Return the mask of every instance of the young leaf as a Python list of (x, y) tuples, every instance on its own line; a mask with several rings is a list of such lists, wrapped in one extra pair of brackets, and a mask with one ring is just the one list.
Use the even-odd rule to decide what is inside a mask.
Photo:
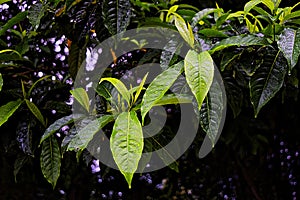
[(80, 118), (83, 115), (72, 115), (74, 114), (67, 116), (61, 118), (57, 120), (47, 128), (42, 137), (40, 141), (40, 144), (46, 139), (56, 132), (57, 131), (63, 126), (71, 123), (76, 119)]
[(250, 89), (250, 96), (252, 105), (253, 105), (255, 117), (257, 117), (260, 110), (269, 100), (273, 98), (278, 91), (279, 91), (283, 84), (285, 75), (287, 71), (288, 66), (286, 61), (283, 57), (281, 51), (277, 51), (279, 52), (275, 52), (275, 57), (273, 52), (267, 52), (266, 57), (265, 55), (264, 61), (253, 76), (251, 77), (249, 85)]
[(130, 104), (130, 94), (128, 90), (124, 84), (119, 80), (115, 78), (103, 78), (101, 79), (99, 84), (100, 84), (104, 81), (108, 81), (109, 82), (113, 85), (114, 85), (114, 86), (121, 95), (123, 99), (124, 98), (128, 104), (129, 106)]
[(233, 36), (222, 40), (214, 46), (213, 47), (209, 52), (212, 54), (216, 51), (219, 51), (232, 46), (251, 46), (253, 45), (258, 46), (262, 46), (269, 45), (268, 41), (265, 38), (252, 35), (241, 35), (237, 36)]
[(79, 131), (74, 138), (73, 137), (70, 143), (69, 143), (67, 151), (68, 150), (81, 150), (85, 149), (91, 140), (93, 139), (94, 135), (106, 125), (110, 122), (114, 120), (114, 117), (111, 115), (105, 115), (92, 121), (86, 126)]
[(133, 103), (135, 103), (137, 100), (142, 90), (148, 75), (148, 73), (147, 73), (142, 80), (140, 84), (137, 89), (134, 99)]
[(25, 101), (27, 105), (27, 106), (32, 113), (43, 125), (44, 126), (46, 127), (46, 123), (43, 116), (38, 108), (34, 103), (29, 101), (30, 100), (25, 99)]
[(22, 100), (18, 99), (20, 100), (12, 101), (10, 102), (5, 105), (1, 106), (0, 109), (0, 126), (6, 122), (9, 118), (19, 107), (22, 103)]
[(119, 115), (115, 122), (110, 140), (110, 148), (112, 152), (113, 157), (120, 171), (124, 176), (128, 184), (129, 188), (131, 188), (131, 182), (134, 174), (137, 169), (139, 161), (141, 157), (144, 145), (142, 127), (135, 112), (131, 111), (132, 112), (124, 112)]
[(186, 26), (186, 23), (182, 17), (178, 15), (175, 15), (175, 25), (180, 34), (185, 41), (192, 47), (194, 47), (194, 35), (191, 27), (189, 23), (188, 22)]
[(12, 0), (0, 0), (0, 4), (4, 4), (3, 3), (11, 1)]
[(75, 89), (70, 91), (70, 92), (73, 96), (88, 113), (90, 109), (89, 98), (87, 92), (82, 88), (77, 88)]
[(221, 85), (214, 77), (214, 81), (213, 81), (207, 96), (205, 99), (200, 111), (200, 123), (202, 128), (206, 133), (211, 141), (212, 146), (213, 148), (219, 136), (223, 125), (222, 120), (224, 120), (225, 113), (224, 110), (226, 106), (226, 95), (224, 90), (222, 90)]
[(44, 141), (42, 145), (42, 149), (40, 157), (40, 164), (42, 172), (47, 181), (52, 184), (53, 188), (55, 188), (56, 183), (60, 175), (61, 158), (60, 149), (57, 141), (55, 137), (51, 136)]
[(280, 34), (279, 39), (277, 43), (279, 48), (283, 53), (288, 62), (291, 71), (294, 68), (298, 61), (298, 60), (300, 53), (300, 29), (295, 30), (288, 28), (287, 28)]
[[(150, 84), (147, 89), (143, 97), (142, 102), (141, 108), (142, 122), (144, 122), (144, 119), (146, 115), (155, 104), (156, 103), (162, 98), (167, 91), (172, 85), (180, 74), (181, 70), (176, 67), (170, 67), (157, 76)], [(182, 69), (183, 67), (183, 62), (180, 62), (175, 65)]]
[(102, 16), (104, 21), (105, 26), (111, 34), (112, 35), (116, 35), (114, 34), (120, 33), (126, 30), (127, 26), (129, 25), (130, 19), (132, 15), (132, 12), (130, 0), (120, 0), (116, 1), (112, 0), (104, 0), (102, 4), (103, 6)]
[(0, 72), (0, 92), (2, 89), (3, 83), (2, 74)]
[(198, 108), (200, 111), (202, 103), (207, 94), (210, 87), (212, 83), (214, 74), (214, 64), (212, 59), (210, 55), (207, 51), (202, 52), (199, 54), (195, 51), (194, 50), (190, 50), (187, 54), (184, 61), (184, 65), (186, 78), (188, 84), (197, 101), (198, 105)]
[(14, 25), (25, 19), (27, 15), (27, 11), (23, 12), (21, 12), (19, 13), (8, 21), (6, 24), (1, 27), (0, 32), (0, 36), (1, 36), (9, 29)]

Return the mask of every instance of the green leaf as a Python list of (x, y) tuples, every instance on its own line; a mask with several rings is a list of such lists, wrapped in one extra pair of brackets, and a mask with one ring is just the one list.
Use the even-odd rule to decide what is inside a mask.
[(194, 35), (191, 27), (189, 23), (186, 24), (186, 23), (182, 17), (175, 15), (175, 25), (180, 34), (185, 41), (192, 47), (194, 47)]
[(2, 74), (0, 72), (0, 92), (2, 89), (3, 83)]
[(1, 27), (0, 32), (0, 36), (1, 36), (9, 29), (14, 25), (25, 19), (27, 15), (27, 11), (23, 12), (21, 12), (19, 13), (8, 21), (6, 24)]
[(182, 43), (183, 42), (179, 43), (179, 36), (171, 36), (171, 37), (167, 44), (165, 45), (161, 54), (160, 61), (160, 65), (163, 70), (166, 70), (169, 66), (170, 65), (172, 60), (174, 56), (179, 54), (180, 48), (182, 47)]
[(14, 164), (14, 168), (13, 175), (14, 173), (15, 182), (17, 182), (17, 175), (22, 167), (25, 165), (28, 160), (29, 160), (27, 155), (21, 154), (23, 155), (19, 155), (15, 161)]
[(110, 140), (110, 148), (112, 152), (113, 157), (120, 171), (124, 176), (128, 184), (129, 188), (131, 188), (131, 182), (134, 174), (137, 169), (139, 161), (141, 157), (144, 145), (142, 127), (135, 112), (131, 111), (132, 112), (124, 112), (119, 115), (115, 122)]
[(130, 93), (124, 84), (119, 80), (115, 78), (103, 78), (101, 79), (99, 84), (100, 84), (104, 81), (107, 81), (111, 83), (117, 90), (126, 101), (128, 104), (129, 106), (130, 104)]
[(280, 33), (279, 39), (277, 43), (279, 48), (283, 53), (288, 62), (290, 69), (290, 71), (294, 68), (298, 61), (298, 60), (300, 53), (300, 29), (295, 30), (288, 28), (286, 30), (285, 28), (281, 34)]
[(82, 88), (77, 88), (73, 90), (70, 90), (70, 92), (73, 96), (88, 113), (90, 109), (89, 98), (87, 92)]
[(284, 23), (289, 22), (293, 22), (294, 18), (299, 18), (300, 16), (300, 10), (298, 10), (296, 11), (291, 13), (285, 16), (283, 20), (282, 20)]
[(0, 107), (0, 126), (6, 122), (11, 116), (19, 107), (22, 104), (22, 100), (21, 99), (14, 101), (10, 101), (10, 102)]
[(171, 67), (164, 71), (155, 78), (150, 84), (145, 92), (144, 96), (143, 96), (141, 108), (142, 121), (144, 124), (144, 119), (146, 115), (150, 110), (164, 95), (169, 89), (176, 80), (180, 74), (181, 70), (177, 68), (183, 68), (183, 62), (180, 62), (174, 65), (178, 67)]
[(83, 62), (86, 56), (86, 49), (84, 46), (83, 48), (79, 47), (79, 45), (73, 42), (72, 43), (69, 52), (68, 61), (69, 67), (69, 71), (72, 78), (75, 79), (78, 71), (80, 69), (81, 65)]
[(254, 46), (252, 45), (258, 46), (262, 46), (269, 45), (268, 41), (265, 38), (252, 35), (248, 35), (250, 34), (246, 35), (232, 36), (232, 37), (221, 40), (220, 42), (213, 46), (213, 48), (209, 51), (212, 55), (215, 51), (219, 51), (232, 46)]
[(47, 181), (52, 184), (53, 188), (55, 188), (55, 186), (60, 175), (61, 159), (60, 149), (57, 141), (55, 137), (51, 136), (44, 141), (42, 145), (42, 149), (40, 157), (40, 164), (42, 172)]
[(200, 111), (202, 103), (207, 94), (210, 87), (212, 83), (214, 74), (214, 64), (212, 59), (210, 55), (207, 51), (202, 52), (199, 54), (195, 51), (190, 49), (186, 56), (184, 62), (185, 73), (187, 82), (198, 103), (198, 108)]
[(12, 0), (0, 0), (0, 4), (2, 4), (10, 1)]
[(201, 29), (198, 33), (199, 33), (205, 36), (206, 37), (210, 38), (211, 37), (227, 38), (228, 38), (228, 36), (222, 32), (214, 29), (206, 28), (205, 29)]
[(252, 0), (248, 2), (247, 2), (244, 7), (244, 11), (247, 15), (249, 13), (251, 9), (252, 9), (257, 5), (261, 3), (262, 3), (267, 6), (270, 10), (272, 13), (274, 10), (275, 6), (272, 0)]
[(48, 127), (41, 138), (40, 143), (40, 144), (46, 139), (52, 135), (57, 131), (63, 126), (71, 123), (75, 120), (83, 116), (81, 115), (72, 115), (74, 114), (67, 116), (61, 118), (57, 120)]
[(219, 9), (211, 8), (207, 8), (205, 9), (204, 9), (195, 14), (195, 15), (192, 19), (191, 27), (193, 27), (194, 28), (199, 22), (200, 21), (208, 15), (215, 12), (215, 11)]
[(134, 104), (137, 100), (140, 94), (144, 87), (143, 87), (147, 78), (148, 74), (149, 73), (147, 73), (142, 80), (140, 84), (137, 89), (134, 99), (134, 103), (133, 101)]
[[(202, 128), (206, 133), (211, 141), (212, 145), (213, 148), (219, 135), (223, 125), (222, 122), (225, 118), (224, 118), (226, 114), (224, 111), (227, 102), (226, 101), (226, 95), (224, 90), (222, 90), (221, 85), (214, 77), (214, 81), (213, 81), (207, 96), (204, 101), (201, 108), (200, 113), (200, 123)], [(221, 77), (220, 80), (222, 80)]]
[(106, 27), (111, 34), (112, 35), (116, 35), (114, 34), (120, 33), (126, 30), (127, 26), (129, 25), (132, 14), (132, 9), (131, 5), (130, 0), (116, 0), (118, 1), (110, 0), (104, 0), (102, 4), (103, 6), (102, 15), (104, 22), (105, 27)]
[(85, 149), (91, 140), (93, 139), (94, 135), (106, 125), (110, 122), (112, 122), (114, 119), (113, 115), (105, 115), (92, 121), (86, 125), (86, 126), (79, 130), (79, 131), (75, 136), (70, 142), (67, 149), (68, 151), (73, 150), (81, 150)]
[(51, 75), (47, 75), (43, 77), (42, 77), (35, 82), (30, 88), (27, 94), (27, 98), (28, 97), (30, 96), (32, 91), (39, 82), (43, 81), (43, 80), (48, 78), (52, 76)]
[(48, 8), (48, 4), (43, 5), (42, 3), (38, 3), (31, 6), (28, 12), (28, 17), (29, 21), (33, 27), (34, 31), (39, 27), (40, 21), (45, 14)]
[(280, 89), (282, 87), (286, 73), (288, 68), (287, 63), (280, 51), (276, 52), (268, 51), (265, 56), (264, 61), (253, 76), (251, 77), (249, 85), (250, 89), (250, 97), (254, 110), (255, 118), (263, 106), (270, 101)]
[(25, 101), (27, 105), (27, 106), (32, 113), (43, 125), (44, 126), (46, 127), (46, 123), (43, 116), (37, 106), (32, 102), (31, 102), (27, 99), (25, 99)]
[(172, 104), (179, 104), (188, 103), (192, 103), (192, 99), (193, 97), (189, 95), (185, 94), (168, 94), (166, 95), (165, 95), (160, 99), (156, 102), (155, 102), (154, 106), (160, 106)]

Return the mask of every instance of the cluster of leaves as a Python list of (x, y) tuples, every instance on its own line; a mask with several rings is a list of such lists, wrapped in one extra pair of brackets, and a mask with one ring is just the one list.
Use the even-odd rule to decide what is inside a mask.
[[(137, 169), (143, 151), (153, 144), (145, 143), (142, 127), (149, 111), (155, 106), (186, 103), (197, 105), (195, 110), (200, 117), (200, 125), (211, 141), (211, 147), (215, 144), (221, 124), (224, 98), (219, 83), (213, 81), (215, 73), (214, 62), (221, 72), (224, 82), (228, 103), (235, 117), (238, 118), (245, 104), (252, 104), (255, 119), (264, 107), (280, 90), (284, 101), (287, 85), (298, 89), (297, 68), (300, 52), (300, 13), (297, 9), (300, 3), (290, 7), (280, 8), (281, 0), (252, 0), (246, 3), (242, 11), (226, 12), (220, 7), (201, 9), (185, 4), (176, 4), (176, 1), (152, 3), (137, 1), (121, 0), (123, 1), (58, 1), (40, 2), (31, 6), (30, 10), (19, 13), (0, 28), (0, 37), (8, 32), (19, 37), (19, 43), (9, 48), (7, 44), (0, 42), (3, 48), (0, 52), (1, 59), (0, 90), (4, 94), (8, 78), (12, 76), (9, 68), (17, 68), (35, 65), (27, 57), (32, 42), (49, 29), (55, 32), (58, 36), (66, 35), (69, 51), (68, 62), (70, 76), (74, 79), (89, 49), (112, 35), (121, 33), (131, 27), (159, 26), (171, 28), (179, 33), (185, 44), (173, 37), (159, 54), (162, 71), (149, 85), (145, 85), (147, 74), (138, 86), (127, 88), (120, 80), (110, 77), (103, 77), (94, 91), (104, 100), (105, 110), (94, 120), (87, 119), (82, 115), (70, 115), (70, 109), (65, 109), (64, 116), (56, 120), (48, 119), (37, 103), (32, 94), (38, 84), (47, 82), (50, 78), (46, 75), (34, 82), (30, 81), (31, 77), (22, 77), (28, 81), (20, 80), (19, 89), (14, 95), (15, 99), (1, 99), (0, 116), (0, 126), (4, 126), (16, 112), (30, 111), (44, 133), (38, 140), (36, 148), (40, 149), (40, 153), (33, 152), (26, 147), (22, 149), (25, 154), (39, 154), (41, 170), (45, 178), (54, 188), (60, 175), (62, 159), (67, 151), (76, 151), (78, 159), (99, 130), (110, 126), (110, 146), (115, 162), (130, 187), (133, 175)], [(88, 114), (97, 112), (90, 105), (89, 97), (83, 88), (76, 88), (70, 92)], [(191, 95), (173, 96), (167, 92), (180, 75), (184, 76)], [(27, 18), (31, 25), (27, 30), (17, 30), (12, 28), (15, 24), (19, 24)], [(176, 55), (183, 45), (188, 45), (190, 49), (184, 58), (180, 59)], [(34, 124), (27, 123), (25, 140), (30, 140)], [(71, 127), (63, 138), (57, 137), (56, 133), (66, 126)], [(15, 170), (15, 176), (24, 163), (17, 160)], [(145, 17), (157, 10), (160, 16)], [(142, 44), (132, 39), (141, 49)], [(178, 166), (169, 165), (173, 169), (178, 170)], [(38, 91), (41, 96), (48, 92)], [(55, 22), (49, 23), (51, 18), (55, 18)], [(47, 34), (52, 35), (50, 30)], [(117, 93), (113, 94), (115, 88)]]

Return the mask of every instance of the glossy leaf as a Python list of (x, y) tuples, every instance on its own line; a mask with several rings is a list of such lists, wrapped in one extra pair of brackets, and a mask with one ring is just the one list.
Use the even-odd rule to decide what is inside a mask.
[(38, 30), (36, 29), (39, 27), (40, 21), (45, 14), (48, 8), (48, 6), (47, 4), (43, 5), (42, 3), (36, 3), (38, 4), (31, 5), (31, 6), (28, 12), (28, 17), (29, 21), (33, 27), (34, 30)]
[(202, 29), (197, 33), (199, 33), (205, 36), (206, 37), (210, 38), (211, 37), (227, 38), (228, 36), (222, 32), (214, 29), (210, 29), (206, 28), (207, 29)]
[(69, 71), (72, 78), (75, 79), (77, 75), (78, 70), (80, 69), (81, 65), (83, 62), (86, 56), (86, 48), (83, 48), (79, 47), (79, 45), (74, 42), (73, 41), (69, 49), (68, 63), (69, 67)]
[(160, 99), (156, 102), (155, 102), (154, 106), (160, 106), (172, 104), (179, 104), (188, 103), (192, 103), (192, 101), (193, 97), (189, 95), (185, 94), (168, 94), (166, 95), (165, 95)]
[(183, 68), (183, 62), (179, 62), (179, 63), (175, 65), (178, 67), (169, 68), (160, 74), (151, 82), (146, 91), (143, 97), (142, 101), (141, 112), (142, 118), (142, 122), (144, 122), (144, 119), (146, 115), (155, 104), (156, 103), (160, 100), (169, 89), (178, 77), (180, 75), (181, 71), (181, 70), (177, 68)]
[(262, 46), (269, 45), (268, 41), (265, 38), (252, 35), (240, 35), (238, 36), (233, 36), (220, 41), (220, 42), (213, 46), (213, 47), (209, 52), (212, 54), (217, 51), (219, 51), (232, 46), (254, 46), (252, 45), (258, 46)]
[(179, 53), (180, 47), (183, 45), (179, 44), (179, 38), (175, 36), (173, 36), (164, 47), (163, 50), (161, 54), (160, 61), (160, 65), (163, 70), (166, 70), (171, 62), (173, 58), (176, 53)]
[(129, 106), (130, 104), (130, 94), (128, 90), (124, 84), (119, 80), (115, 78), (103, 78), (101, 79), (99, 84), (100, 84), (104, 81), (107, 81), (111, 83), (117, 90), (128, 104)]
[(18, 99), (20, 100), (12, 101), (0, 107), (0, 126), (6, 122), (11, 116), (19, 107), (22, 103), (22, 100)]
[(288, 62), (291, 71), (294, 68), (298, 61), (300, 53), (300, 29), (295, 30), (288, 28), (287, 28), (280, 34), (279, 39), (277, 43), (279, 48), (283, 53)]
[(252, 105), (253, 105), (255, 117), (256, 117), (263, 106), (270, 101), (280, 89), (282, 87), (286, 73), (288, 68), (287, 63), (280, 51), (276, 52), (272, 51), (273, 52), (267, 52), (266, 57), (265, 55), (264, 61), (253, 76), (251, 77), (249, 86), (250, 88), (250, 96)]
[(198, 105), (198, 108), (200, 111), (202, 103), (205, 98), (212, 83), (214, 74), (214, 64), (212, 59), (210, 55), (207, 51), (202, 52), (198, 54), (195, 50), (190, 50), (187, 54), (184, 61), (184, 65), (186, 78), (188, 84), (197, 101)]
[(2, 74), (0, 72), (0, 92), (2, 90), (3, 82)]
[(26, 10), (25, 12), (21, 12), (19, 13), (15, 16), (10, 19), (6, 24), (1, 27), (0, 31), (0, 35), (1, 37), (4, 33), (5, 35), (5, 32), (16, 24), (25, 19), (28, 13), (27, 12)]
[(144, 145), (142, 128), (139, 120), (135, 112), (131, 111), (132, 112), (124, 112), (119, 115), (115, 122), (110, 140), (110, 148), (112, 152), (113, 157), (120, 171), (124, 176), (130, 188), (131, 188), (131, 182), (134, 174), (137, 169), (139, 161), (141, 157)]
[(77, 88), (73, 90), (70, 90), (70, 92), (73, 96), (88, 113), (90, 109), (89, 98), (87, 92), (82, 88)]
[(52, 136), (48, 138), (42, 143), (42, 149), (40, 157), (40, 164), (42, 172), (47, 181), (52, 184), (52, 185), (54, 189), (60, 174), (61, 158), (60, 149), (57, 141), (55, 137), (53, 136)]
[(273, 11), (275, 7), (275, 6), (272, 0), (252, 0), (248, 2), (247, 2), (244, 7), (244, 11), (246, 14), (257, 5), (261, 3), (262, 3), (267, 6), (270, 10), (270, 11), (274, 12)]
[(103, 8), (102, 15), (104, 22), (105, 27), (106, 27), (111, 34), (112, 35), (116, 35), (114, 34), (120, 33), (126, 30), (126, 29), (129, 24), (132, 13), (130, 0), (116, 0), (118, 1), (110, 0), (105, 0), (102, 2)]
[(81, 117), (83, 115), (72, 115), (74, 114), (67, 116), (61, 118), (57, 120), (48, 127), (44, 133), (40, 141), (40, 144), (46, 139), (52, 135), (62, 127), (71, 123), (75, 120)]
[(221, 85), (217, 80), (214, 80), (210, 88), (209, 92), (202, 105), (200, 112), (200, 123), (202, 128), (206, 133), (211, 141), (212, 146), (213, 148), (219, 136), (222, 129), (222, 128), (226, 113), (224, 113), (224, 110), (226, 106), (226, 95), (224, 90), (222, 90)]
[(212, 8), (208, 8), (204, 9), (195, 14), (195, 15), (192, 19), (191, 27), (192, 25), (193, 29), (199, 22), (200, 21), (208, 15), (215, 12), (218, 9)]
[(111, 115), (105, 115), (92, 121), (87, 125), (81, 129), (79, 131), (76, 135), (71, 141), (68, 146), (68, 149), (66, 150), (81, 150), (85, 149), (91, 140), (93, 139), (94, 135), (106, 125), (110, 122), (114, 120), (114, 117)]
[(184, 40), (192, 47), (194, 46), (194, 35), (192, 31), (192, 29), (189, 23), (186, 24), (186, 23), (183, 18), (179, 16), (175, 16), (175, 25), (178, 31)]
[(29, 101), (30, 100), (25, 99), (26, 104), (29, 109), (36, 118), (45, 126), (46, 126), (46, 123), (43, 116), (38, 108), (34, 103)]

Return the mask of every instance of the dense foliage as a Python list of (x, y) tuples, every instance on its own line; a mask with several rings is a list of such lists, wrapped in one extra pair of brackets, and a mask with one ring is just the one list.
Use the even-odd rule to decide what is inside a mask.
[[(123, 0), (119, 1), (69, 1), (52, 0), (39, 2), (33, 1), (19, 2), (1, 1), (0, 42), (0, 146), (0, 197), (4, 199), (55, 199), (59, 198), (74, 199), (172, 199), (290, 199), (299, 197), (299, 138), (298, 134), (299, 110), (298, 91), (300, 43), (300, 3), (281, 4), (280, 0), (252, 0), (244, 4), (240, 10), (228, 10), (222, 3), (201, 8), (196, 2)], [(74, 87), (77, 73), (83, 63), (88, 63), (94, 48), (109, 37), (133, 28), (154, 27), (172, 28), (181, 39), (170, 37), (163, 50), (148, 49), (145, 41), (139, 41), (132, 38), (122, 39), (122, 45), (136, 45), (135, 50), (116, 57), (120, 45), (112, 46), (110, 50), (111, 62), (101, 78), (92, 88), (96, 106), (91, 106), (91, 95), (81, 87)], [(200, 122), (197, 136), (193, 143), (180, 159), (173, 163), (167, 162), (169, 167), (150, 173), (134, 174), (140, 164), (142, 153), (158, 149), (168, 143), (176, 133), (180, 111), (177, 104), (192, 104)], [(110, 149), (119, 171), (107, 167), (96, 159), (86, 149), (101, 128), (110, 139)], [(147, 84), (147, 73), (142, 76), (139, 85), (129, 88), (119, 79), (136, 66), (144, 63), (160, 63), (162, 71)], [(168, 112), (168, 119), (164, 128), (154, 139), (144, 139), (142, 126), (149, 121), (148, 112), (156, 105), (165, 107)], [(221, 73), (226, 91), (228, 106), (225, 125), (220, 141), (215, 145), (218, 131), (221, 126), (224, 97), (220, 83), (214, 81), (214, 62)], [(204, 159), (198, 159), (199, 150), (207, 135), (214, 150)], [(169, 92), (172, 87), (188, 92), (175, 97)], [(175, 55), (185, 47), (189, 48), (183, 58)], [(82, 113), (73, 116), (72, 104), (77, 106)], [(170, 158), (159, 155), (164, 162)], [(180, 75), (186, 80), (180, 80), (174, 85)]]

